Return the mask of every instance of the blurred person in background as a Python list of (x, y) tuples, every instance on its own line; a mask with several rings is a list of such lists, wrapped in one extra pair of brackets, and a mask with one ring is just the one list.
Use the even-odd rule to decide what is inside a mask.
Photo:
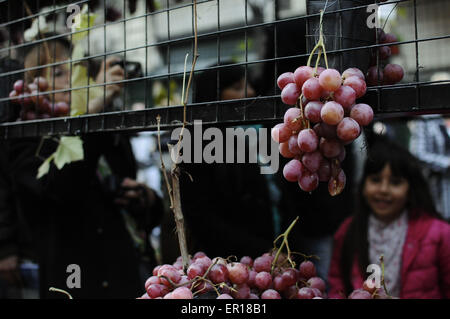
[(329, 298), (346, 298), (353, 290), (362, 288), (364, 282), (370, 273), (366, 272), (369, 264), (380, 265), (380, 255), (384, 256), (384, 276), (387, 289), (384, 293), (396, 298), (433, 299), (450, 298), (450, 225), (444, 221), (435, 208), (427, 182), (423, 175), (418, 161), (403, 147), (384, 136), (374, 135), (369, 137), (369, 148), (360, 185), (356, 199), (357, 203), (354, 215), (346, 219), (339, 228), (334, 237), (333, 255), (328, 278), (330, 286)]
[[(12, 198), (30, 230), (34, 260), (39, 266), (40, 298), (57, 298), (61, 296), (48, 290), (50, 286), (67, 290), (68, 266), (74, 264), (80, 267), (80, 287), (68, 290), (76, 298), (133, 298), (139, 295), (144, 282), (138, 270), (143, 256), (150, 258), (150, 263), (155, 264), (153, 251), (141, 233), (154, 228), (162, 214), (161, 201), (155, 192), (145, 185), (136, 181), (136, 164), (128, 138), (124, 134), (95, 133), (82, 135), (84, 155), (84, 160), (66, 164), (60, 171), (51, 163), (49, 173), (37, 180), (38, 167), (42, 164), (41, 158), (46, 158), (55, 151), (57, 145), (51, 139), (44, 141), (37, 157), (40, 138), (30, 138), (2, 141), (6, 165), (2, 167), (11, 180), (10, 189), (14, 190)], [(69, 89), (70, 76), (64, 64), (59, 64), (60, 68), (54, 72), (56, 78), (48, 80), (49, 90)], [(57, 60), (64, 61), (70, 58), (70, 42), (62, 38), (47, 41), (49, 48), (57, 51)], [(105, 73), (107, 81), (117, 81), (124, 78), (119, 65), (112, 67), (107, 59), (105, 72), (99, 71), (99, 82)], [(49, 62), (35, 59), (38, 51), (31, 49), (25, 56), (24, 66), (43, 65)], [(54, 94), (55, 102), (66, 101), (70, 94), (70, 90)], [(114, 96), (120, 89), (120, 85), (108, 85)], [(17, 118), (20, 107), (16, 107), (11, 118)], [(107, 109), (107, 105), (96, 104), (97, 109), (91, 110)], [(27, 74), (26, 78), (31, 79), (42, 74)]]
[[(264, 175), (260, 174), (260, 168), (258, 164), (245, 163), (225, 163), (226, 152), (231, 150), (224, 149), (224, 163), (183, 163), (179, 165), (181, 169), (180, 185), (182, 210), (185, 218), (189, 252), (202, 251), (211, 257), (220, 256), (225, 258), (233, 254), (239, 258), (246, 255), (256, 257), (273, 248), (274, 232), (268, 186)], [(214, 107), (214, 101), (235, 100), (256, 96), (254, 90), (250, 83), (245, 83), (245, 68), (240, 66), (232, 66), (230, 62), (210, 66), (220, 68), (204, 71), (195, 77), (194, 96), (193, 103), (212, 103), (201, 107)], [(163, 243), (163, 262), (173, 262), (179, 254), (179, 249), (173, 245), (172, 249), (168, 248), (167, 241)], [(173, 215), (171, 214), (163, 225), (162, 236), (167, 236), (172, 233), (174, 228)], [(227, 105), (221, 105), (230, 112), (238, 111)], [(224, 138), (226, 128), (221, 128)], [(172, 244), (177, 239), (172, 237)], [(191, 153), (193, 154), (194, 144)]]

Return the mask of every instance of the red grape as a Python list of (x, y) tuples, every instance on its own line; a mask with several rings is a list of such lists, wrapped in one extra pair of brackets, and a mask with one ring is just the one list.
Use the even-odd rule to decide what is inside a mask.
[(380, 59), (384, 60), (388, 59), (391, 55), (391, 51), (390, 47), (386, 46), (383, 46), (378, 48), (379, 56)]
[(214, 283), (217, 284), (228, 281), (228, 270), (226, 266), (221, 264), (215, 264), (215, 265), (211, 267), (210, 271), (208, 274), (209, 279)]
[(205, 256), (201, 257), (200, 257), (195, 260), (195, 263), (198, 264), (202, 265), (205, 270), (206, 271), (212, 263), (211, 259), (209, 257)]
[(285, 279), (280, 275), (277, 275), (273, 280), (273, 287), (275, 290), (280, 292), (285, 290), (288, 286), (286, 283)]
[(259, 257), (258, 257), (254, 260), (254, 264), (253, 267), (256, 272), (263, 272), (261, 271), (271, 272), (272, 263), (273, 259), (273, 256), (267, 255)]
[(288, 141), (289, 137), (292, 135), (291, 129), (290, 131), (288, 127), (286, 127), (284, 123), (281, 123), (276, 125), (272, 128), (271, 135), (274, 141), (281, 143)]
[(323, 137), (329, 139), (333, 139), (337, 138), (337, 134), (336, 131), (337, 125), (329, 125), (325, 123), (318, 123), (320, 124), (316, 124), (313, 128), (316, 133), (319, 137)]
[[(199, 258), (207, 256), (204, 252), (200, 251), (198, 252), (196, 252), (193, 257), (192, 260), (193, 258), (193, 262), (194, 261)], [(181, 257), (182, 259), (181, 255), (179, 258)]]
[(323, 103), (319, 101), (310, 101), (306, 106), (304, 110), (305, 114), (305, 117), (312, 122), (315, 123), (321, 122), (322, 120), (320, 116), (320, 113), (323, 106)]
[(286, 127), (293, 131), (297, 131), (301, 128), (302, 124), (301, 117), (301, 111), (299, 108), (293, 107), (294, 108), (289, 108), (286, 112), (284, 116), (284, 123)]
[(227, 294), (223, 294), (219, 295), (216, 299), (234, 299), (234, 298)]
[(326, 69), (320, 74), (319, 79), (319, 83), (323, 90), (331, 91), (333, 92), (337, 90), (341, 87), (342, 81), (341, 75), (340, 74), (337, 70), (333, 69)]
[(356, 92), (349, 86), (343, 85), (335, 92), (334, 93), (334, 101), (340, 104), (344, 109), (348, 109), (355, 103), (356, 97)]
[(243, 256), (240, 261), (243, 264), (247, 265), (248, 267), (252, 267), (253, 265), (253, 259), (251, 257), (247, 256)]
[(303, 167), (302, 163), (298, 160), (297, 159), (293, 159), (290, 161), (284, 166), (283, 171), (283, 175), (286, 180), (292, 182), (297, 182), (300, 177), (302, 173)]
[(309, 172), (309, 171), (305, 169), (300, 177), (298, 181), (298, 183), (300, 187), (303, 191), (310, 192), (317, 188), (318, 187), (319, 179), (318, 174), (314, 172)]
[(172, 296), (172, 299), (193, 299), (193, 295), (190, 289), (186, 287), (179, 287), (177, 288), (171, 292)]
[(193, 263), (188, 267), (187, 272), (188, 279), (193, 279), (198, 276), (202, 276), (205, 274), (206, 270), (201, 264)]
[(249, 277), (249, 273), (248, 269), (244, 264), (238, 263), (232, 263), (227, 265), (228, 269), (229, 277), (230, 281), (235, 284), (241, 284), (245, 283), (248, 279)]
[(311, 101), (320, 99), (322, 93), (322, 89), (317, 78), (310, 78), (303, 84), (302, 91), (303, 95), (309, 100)]
[(249, 286), (245, 283), (241, 283), (243, 284), (236, 284), (233, 288), (237, 291), (232, 291), (232, 296), (236, 299), (248, 299), (250, 295), (250, 290)]
[(24, 87), (24, 81), (22, 80), (17, 80), (14, 84), (13, 86), (14, 90), (18, 93), (23, 93)]
[(67, 103), (63, 102), (59, 102), (54, 105), (54, 109), (53, 112), (55, 116), (64, 116), (68, 115), (69, 111), (69, 106)]
[(309, 279), (316, 276), (316, 269), (314, 265), (311, 261), (303, 261), (299, 266), (300, 275), (302, 278)]
[(362, 289), (356, 289), (349, 295), (348, 299), (372, 299), (372, 297), (370, 293)]
[(312, 277), (306, 282), (308, 283), (310, 288), (316, 288), (321, 292), (325, 292), (326, 290), (326, 285), (324, 281), (319, 277)]
[(317, 135), (313, 129), (305, 129), (301, 131), (300, 131), (298, 135), (298, 143), (299, 147), (302, 152), (312, 152), (316, 150), (317, 149), (319, 140)]
[(356, 95), (356, 99), (357, 98), (363, 97), (366, 92), (366, 84), (364, 80), (359, 77), (355, 76), (352, 76), (344, 80), (344, 85), (352, 87), (355, 91)]
[(289, 148), (289, 144), (286, 142), (282, 143), (280, 143), (279, 147), (279, 151), (282, 156), (286, 158), (292, 158), (296, 156), (296, 154), (292, 153), (291, 152)]
[(328, 158), (332, 158), (337, 157), (340, 153), (343, 147), (343, 145), (337, 140), (330, 139), (326, 139), (322, 138), (320, 142), (320, 150), (323, 156), (327, 157)]
[(331, 176), (331, 166), (329, 161), (325, 159), (322, 159), (320, 166), (317, 172), (319, 177), (319, 181), (322, 182), (328, 182)]
[(338, 124), (337, 129), (337, 134), (339, 138), (343, 141), (347, 142), (355, 140), (359, 135), (361, 131), (360, 127), (357, 121), (350, 117), (346, 117)]
[(43, 77), (36, 77), (33, 83), (38, 85), (39, 89), (40, 92), (45, 91), (48, 89), (48, 84), (47, 80)]
[(383, 82), (383, 70), (382, 70), (377, 66), (373, 66), (371, 67), (370, 67), (367, 73), (367, 84), (370, 86), (377, 86), (382, 84)]
[(295, 284), (297, 281), (297, 274), (294, 269), (291, 268), (284, 271), (281, 276), (285, 282), (286, 285), (289, 286), (295, 285)]
[(342, 77), (344, 80), (352, 76), (356, 76), (362, 79), (363, 81), (365, 78), (363, 72), (357, 68), (348, 68), (342, 73)]
[(261, 290), (264, 290), (269, 289), (269, 288), (272, 283), (272, 275), (268, 272), (260, 272), (256, 275), (255, 280), (255, 286)]
[(281, 297), (279, 293), (276, 290), (270, 289), (266, 290), (261, 294), (261, 299), (281, 299)]
[(295, 83), (294, 76), (295, 75), (291, 72), (285, 72), (278, 77), (277, 82), (278, 87), (282, 90), (287, 84), (291, 83)]
[(314, 297), (314, 293), (312, 289), (307, 287), (300, 288), (297, 294), (297, 299), (313, 299)]
[(255, 270), (250, 270), (249, 273), (249, 278), (247, 282), (247, 284), (248, 284), (250, 288), (254, 288), (255, 286), (255, 280), (257, 273)]
[(346, 182), (346, 176), (343, 170), (340, 170), (339, 175), (335, 178), (331, 177), (329, 182), (328, 184), (328, 188), (330, 195), (335, 196), (341, 193), (345, 186)]
[(333, 101), (332, 101), (325, 103), (321, 110), (321, 118), (324, 123), (331, 125), (336, 125), (343, 119), (344, 115), (344, 110), (342, 106), (340, 104)]
[(403, 69), (400, 65), (394, 64), (387, 64), (384, 69), (383, 72), (383, 84), (395, 84), (399, 82), (403, 79), (404, 73)]
[(148, 278), (145, 283), (145, 288), (147, 291), (148, 287), (152, 284), (161, 284), (161, 282), (159, 278), (159, 277), (156, 276), (152, 276)]
[(165, 295), (169, 292), (168, 288), (164, 285), (160, 284), (152, 284), (145, 290), (147, 290), (147, 294), (152, 298), (161, 297)]
[(299, 88), (303, 88), (302, 87), (307, 80), (313, 77), (313, 72), (314, 72), (313, 68), (306, 66), (302, 66), (298, 68), (297, 68), (294, 73), (294, 78), (295, 82)]
[(300, 149), (298, 145), (298, 134), (295, 134), (290, 137), (287, 143), (288, 143), (288, 148), (291, 153), (297, 155), (301, 156), (303, 153)]
[(365, 126), (371, 123), (373, 119), (374, 115), (372, 108), (369, 105), (361, 103), (362, 104), (357, 104), (353, 106), (350, 112), (350, 117), (356, 121), (360, 126)]
[(322, 161), (323, 157), (319, 151), (315, 151), (313, 152), (304, 154), (302, 158), (302, 162), (305, 167), (311, 172), (317, 172), (319, 168)]
[(169, 265), (166, 267), (159, 268), (158, 275), (162, 284), (168, 287), (171, 287), (171, 283), (165, 278), (161, 277), (162, 276), (166, 277), (170, 280), (175, 284), (179, 282), (181, 278), (181, 276), (177, 270), (176, 270), (173, 266)]
[(284, 103), (288, 105), (295, 105), (301, 93), (301, 91), (298, 86), (294, 83), (288, 83), (283, 89), (281, 93), (281, 98), (283, 102)]

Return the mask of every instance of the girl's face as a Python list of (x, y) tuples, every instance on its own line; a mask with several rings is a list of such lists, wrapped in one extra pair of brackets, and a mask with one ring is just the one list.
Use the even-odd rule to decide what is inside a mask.
[[(245, 90), (246, 85), (245, 84), (245, 78), (244, 78), (239, 81), (232, 85), (233, 86), (228, 87), (222, 91), (221, 98), (223, 100), (228, 100), (241, 99), (246, 97)], [(255, 92), (253, 88), (250, 84), (247, 84), (247, 97), (253, 97), (255, 96)]]
[[(50, 68), (49, 90), (59, 90), (68, 89), (70, 86), (70, 69), (68, 64), (61, 64), (54, 67), (55, 68)], [(55, 102), (66, 102), (68, 105), (70, 101), (70, 91), (59, 92), (54, 94), (54, 98)], [(52, 99), (52, 95), (50, 95), (50, 99)], [(52, 86), (54, 82), (54, 87)]]
[[(48, 73), (48, 84), (49, 86), (48, 91), (61, 90), (70, 88), (70, 63), (65, 63), (50, 67), (44, 70), (43, 74), (39, 74), (44, 77)], [(49, 45), (49, 50), (51, 54), (56, 53), (56, 58), (54, 62), (52, 56), (51, 59), (48, 63), (67, 61), (70, 57), (69, 54), (65, 48), (61, 44), (58, 43)], [(69, 105), (70, 97), (70, 90), (68, 91), (54, 93), (54, 102), (65, 102)], [(35, 66), (38, 56), (37, 50), (33, 50), (31, 54), (29, 54), (25, 60), (25, 67), (31, 67)], [(38, 54), (45, 54), (45, 52), (42, 48)], [(48, 98), (53, 101), (53, 94), (50, 94)], [(54, 45), (56, 45), (56, 48), (54, 52)], [(37, 65), (41, 65), (41, 63), (37, 63)]]
[(407, 202), (409, 189), (409, 183), (405, 178), (393, 176), (391, 170), (390, 165), (386, 164), (384, 168), (378, 173), (367, 176), (364, 183), (363, 190), (363, 195), (367, 203), (376, 217), (387, 222), (393, 220), (403, 212)]

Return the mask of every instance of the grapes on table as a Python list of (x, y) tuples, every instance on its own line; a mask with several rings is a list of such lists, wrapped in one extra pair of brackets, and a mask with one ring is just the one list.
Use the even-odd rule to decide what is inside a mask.
[[(228, 258), (215, 257), (211, 259), (202, 252), (198, 252), (198, 256), (189, 260), (189, 264), (186, 271), (176, 268), (182, 260), (181, 256), (172, 264), (159, 265), (154, 268), (150, 276), (146, 281), (144, 287), (145, 293), (136, 299), (192, 299), (197, 298), (220, 299), (301, 299), (326, 298), (326, 285), (324, 280), (318, 276), (313, 262), (306, 259), (298, 265), (288, 263), (287, 255), (281, 252), (276, 259), (277, 252), (275, 249), (253, 259), (248, 256), (243, 256), (239, 261), (232, 261)], [(199, 270), (194, 274), (193, 269)]]

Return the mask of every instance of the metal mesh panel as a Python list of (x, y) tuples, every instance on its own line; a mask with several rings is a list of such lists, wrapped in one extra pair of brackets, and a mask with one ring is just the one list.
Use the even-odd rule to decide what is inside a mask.
[[(178, 127), (183, 119), (182, 93), (185, 58), (188, 52), (187, 66), (188, 73), (192, 57), (194, 38), (193, 1), (152, 0), (129, 0), (65, 1), (46, 0), (22, 2), (6, 0), (0, 2), (1, 17), (0, 78), (2, 88), (0, 98), (2, 121), (0, 132), (2, 138), (126, 130), (155, 130), (157, 126), (156, 116), (161, 115), (161, 129)], [(356, 66), (367, 71), (370, 51), (382, 46), (372, 36), (375, 32), (367, 26), (368, 6), (378, 3), (381, 16), (390, 18), (382, 22), (386, 31), (396, 34), (399, 41), (390, 45), (397, 46), (399, 53), (391, 56), (390, 61), (402, 65), (405, 71), (405, 78), (396, 85), (381, 85), (369, 88), (364, 100), (374, 108), (377, 117), (383, 117), (425, 113), (445, 113), (449, 111), (450, 63), (446, 53), (450, 47), (450, 23), (445, 14), (450, 5), (449, 1), (401, 0), (379, 3), (373, 0), (299, 1), (276, 0), (198, 0), (197, 4), (198, 12), (198, 41), (199, 57), (195, 72), (195, 78), (206, 72), (214, 72), (214, 92), (203, 92), (210, 98), (199, 102), (196, 82), (192, 85), (187, 112), (187, 120), (201, 119), (205, 125), (231, 125), (280, 121), (287, 107), (280, 101), (280, 91), (276, 85), (277, 76), (304, 64), (317, 37), (319, 10), (325, 8), (324, 31), (330, 66), (343, 70), (347, 67)], [(83, 92), (88, 100), (94, 88), (103, 88), (106, 103), (106, 87), (112, 83), (124, 86), (107, 108), (105, 104), (99, 112), (69, 117), (16, 121), (17, 106), (11, 106), (9, 94), (16, 79), (25, 78), (27, 73), (37, 73), (48, 69), (53, 75), (64, 66), (71, 75), (74, 66), (80, 63), (86, 65), (92, 77), (82, 84), (69, 83), (68, 87), (58, 88), (51, 84), (50, 94), (66, 93), (73, 97), (75, 92)], [(83, 56), (76, 58), (57, 59), (57, 48), (51, 46), (50, 59), (31, 66), (24, 65), (24, 58), (32, 49), (64, 38), (70, 42), (79, 34), (86, 34), (83, 40)], [(219, 94), (224, 86), (221, 73), (242, 67), (245, 84), (245, 97), (224, 101)], [(99, 76), (100, 64), (114, 55), (128, 62), (124, 79), (110, 83), (99, 83), (91, 80)], [(73, 4), (97, 16), (95, 21), (82, 30), (73, 31), (66, 26)], [(41, 31), (31, 39), (24, 39), (24, 34), (30, 35), (33, 25)], [(249, 85), (256, 90), (256, 96), (248, 96)], [(39, 63), (45, 50), (37, 50)]]

